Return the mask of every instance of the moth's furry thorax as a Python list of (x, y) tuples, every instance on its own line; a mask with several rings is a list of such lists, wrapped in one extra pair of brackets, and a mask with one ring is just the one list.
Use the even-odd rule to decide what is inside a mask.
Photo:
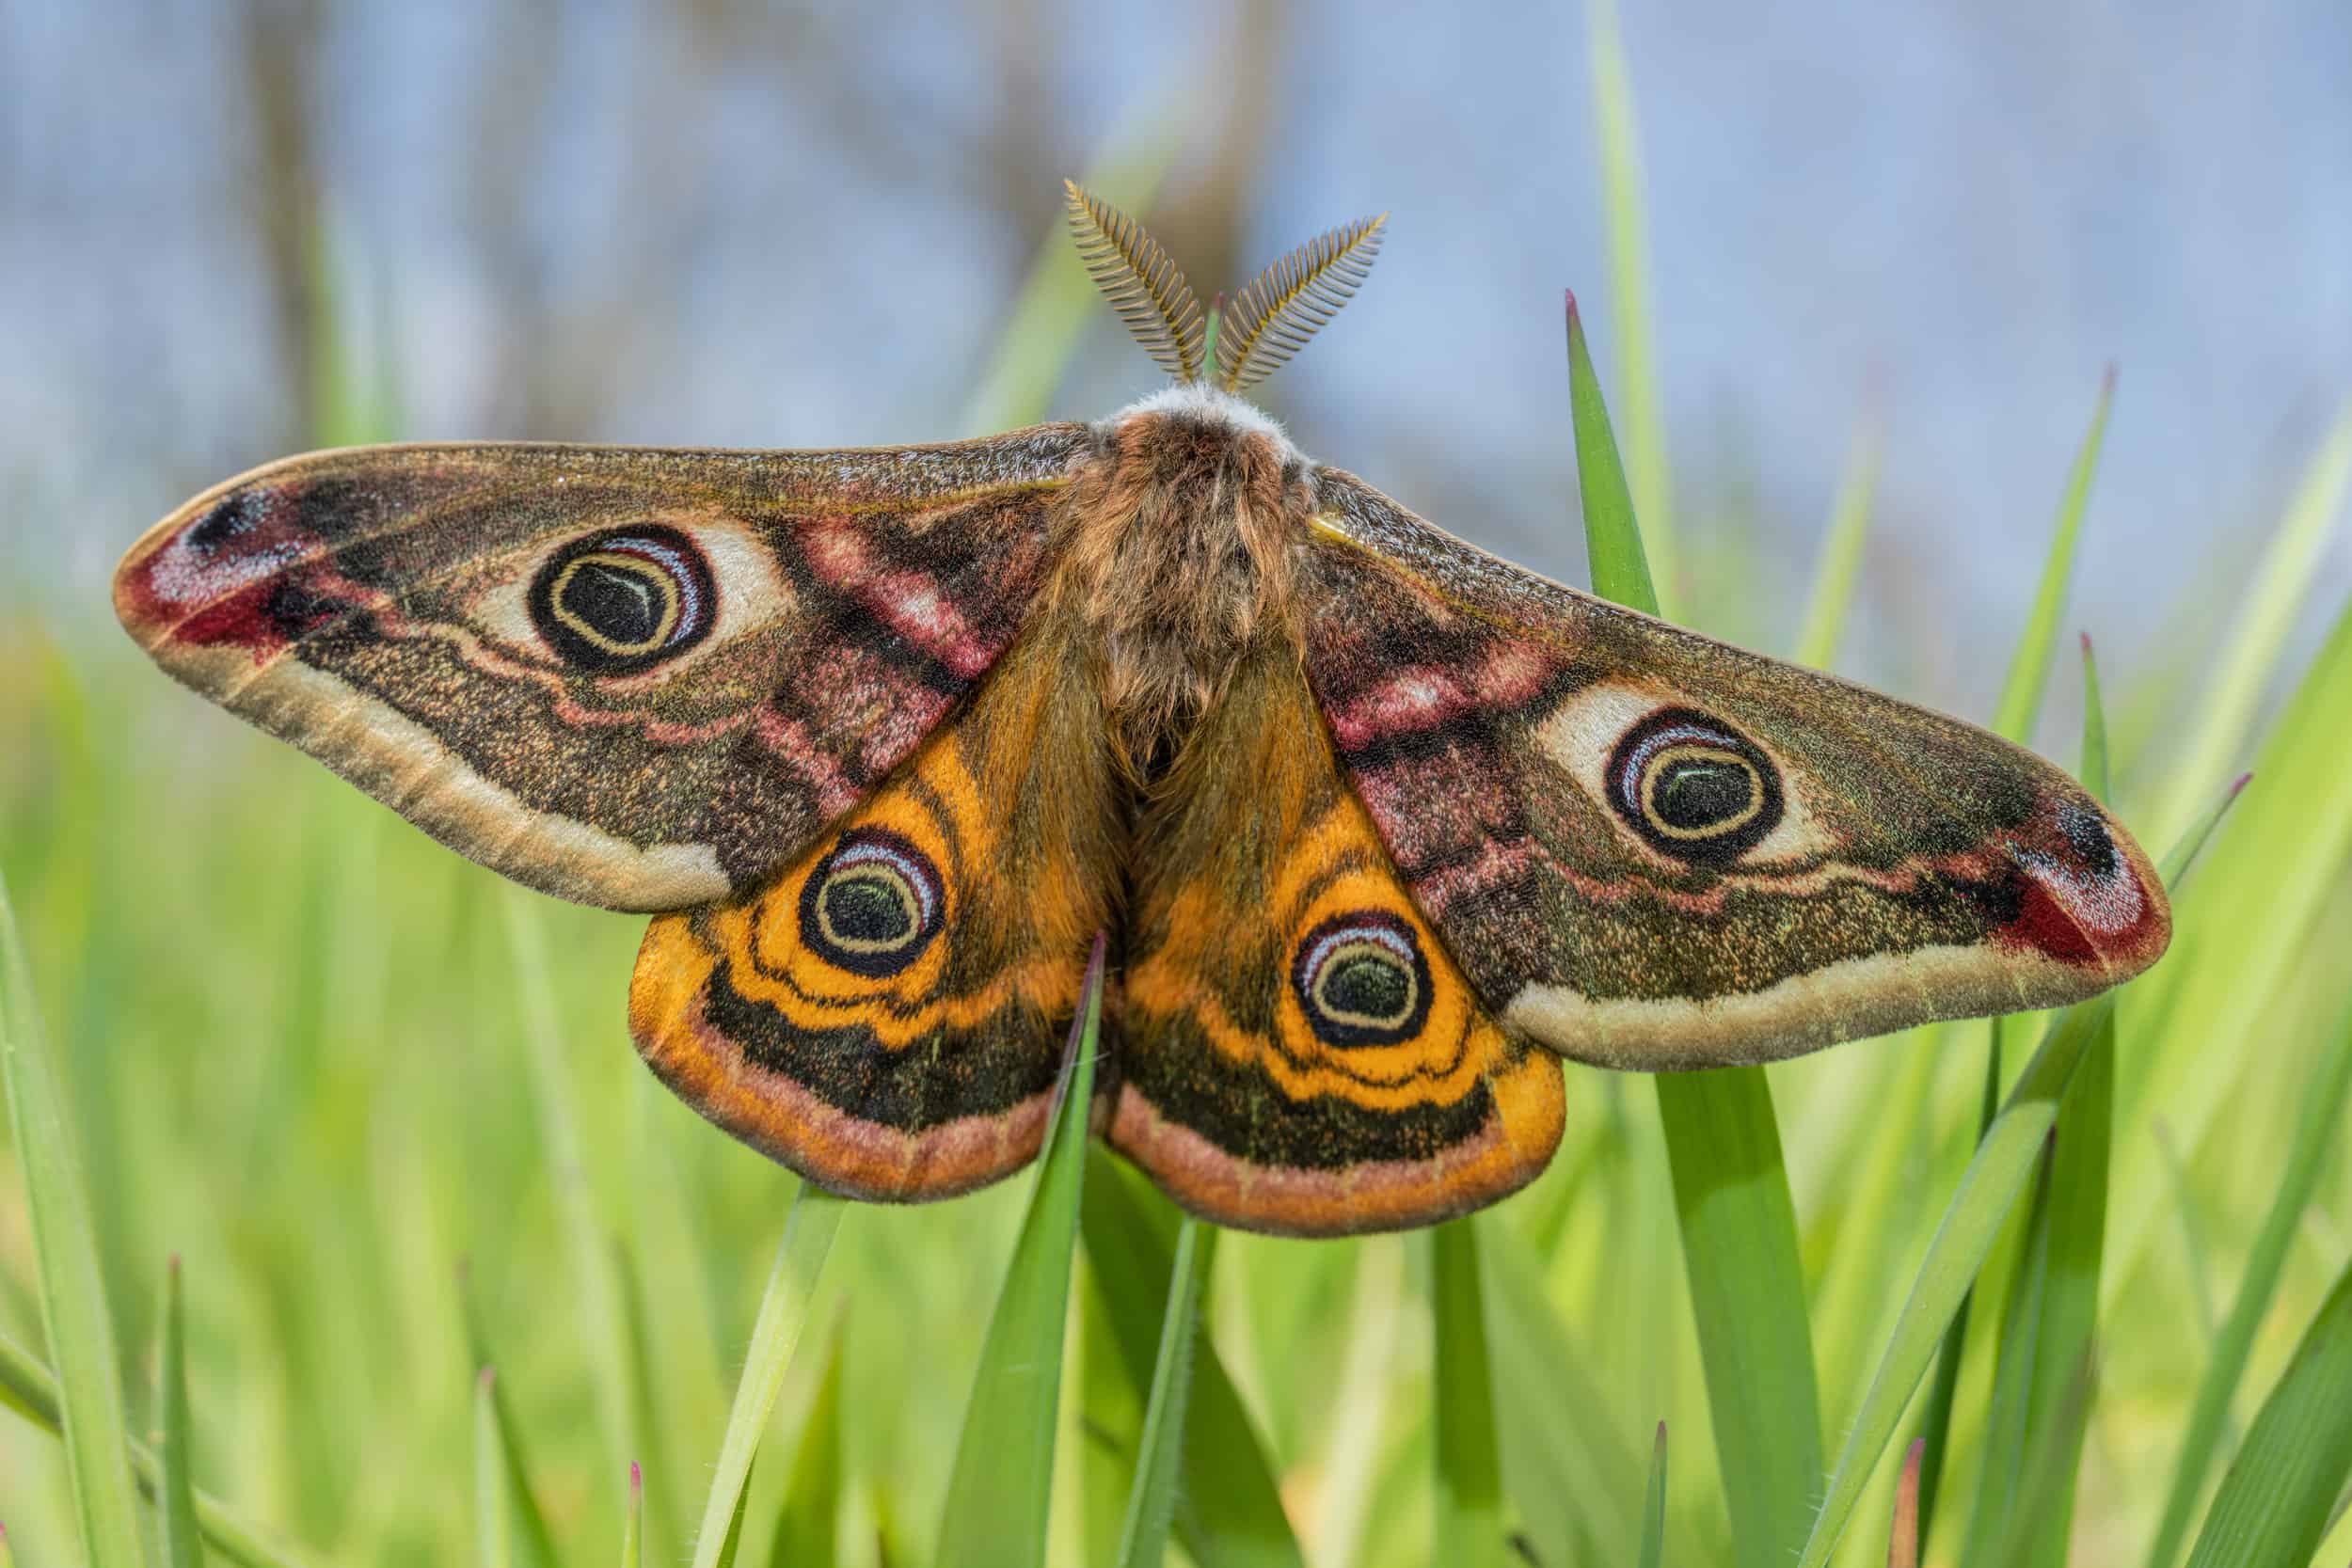
[(1101, 683), (1121, 754), (1138, 778), (1152, 773), (1172, 755), (1191, 723), (1214, 701), (1242, 656), (1261, 635), (1284, 633), (1290, 615), (1289, 544), (1311, 507), (1310, 467), (1274, 422), (1239, 398), (1195, 384), (1179, 386), (1136, 404), (1096, 427), (1096, 443), (1066, 493), (1057, 527), (1069, 542), (1057, 586), (1062, 598), (1093, 627), (1104, 664)]

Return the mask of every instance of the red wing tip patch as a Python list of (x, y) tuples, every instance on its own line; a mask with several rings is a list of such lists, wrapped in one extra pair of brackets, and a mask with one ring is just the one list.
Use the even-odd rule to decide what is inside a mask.
[(962, 1117), (914, 1134), (866, 1120), (826, 1101), (786, 1075), (752, 1067), (733, 1042), (707, 1022), (699, 989), (674, 1016), (662, 1021), (632, 995), (629, 1026), (639, 1053), (664, 1085), (715, 1125), (817, 1185), (845, 1197), (872, 1202), (925, 1202), (960, 1196), (1009, 1176), (1035, 1158), (1041, 1146), (1054, 1098), (1050, 1087), (996, 1115)]
[(1414, 1228), (1471, 1212), (1514, 1193), (1543, 1172), (1556, 1148), (1565, 1121), (1563, 1073), (1556, 1057), (1531, 1050), (1516, 1065), (1486, 1079), (1498, 1108), (1478, 1132), (1427, 1160), (1368, 1161), (1333, 1170), (1256, 1164), (1232, 1155), (1191, 1128), (1168, 1119), (1131, 1084), (1120, 1087), (1106, 1137), (1184, 1209), (1219, 1225), (1274, 1235), (1320, 1238)]

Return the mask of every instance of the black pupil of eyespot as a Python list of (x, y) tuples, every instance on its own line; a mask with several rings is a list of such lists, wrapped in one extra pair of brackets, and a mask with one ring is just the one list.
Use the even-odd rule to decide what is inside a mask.
[(1401, 966), (1390, 960), (1368, 956), (1343, 959), (1328, 976), (1322, 989), (1326, 1002), (1333, 1011), (1369, 1019), (1390, 1019), (1403, 1014), (1410, 1004), (1410, 978)]
[(835, 936), (841, 940), (883, 942), (899, 941), (913, 932), (913, 913), (898, 890), (879, 875), (849, 876), (834, 882), (825, 894), (826, 919)]
[(629, 648), (654, 641), (661, 633), (666, 603), (660, 587), (644, 570), (591, 560), (575, 566), (564, 587), (564, 609), (613, 643)]
[(1668, 762), (1653, 789), (1652, 803), (1659, 817), (1671, 827), (1686, 831), (1698, 831), (1732, 818), (1751, 808), (1756, 783), (1748, 769), (1732, 762), (1691, 759)]

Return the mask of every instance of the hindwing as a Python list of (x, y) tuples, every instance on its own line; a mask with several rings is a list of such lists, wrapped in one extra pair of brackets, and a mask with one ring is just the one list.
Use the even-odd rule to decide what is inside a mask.
[(1010, 1173), (1036, 1154), (1093, 936), (1112, 920), (1123, 812), (1095, 685), (1072, 676), (1083, 651), (1072, 623), (1049, 611), (1001, 660), (971, 703), (930, 739), (901, 773), (830, 829), (773, 882), (748, 896), (652, 922), (630, 985), (629, 1024), (642, 1054), (667, 1085), (713, 1122), (830, 1190), (863, 1198), (914, 1200), (949, 1196)]
[(1558, 1062), (1502, 1032), (1397, 879), (1363, 809), (1341, 780), (1291, 643), (1268, 640), (1248, 654), (1150, 797), (1136, 837), (1117, 1056), (1120, 1084), (1108, 1137), (1186, 1209), (1232, 1227), (1299, 1235), (1351, 1233), (1426, 1223), (1487, 1204), (1533, 1179), (1557, 1146), (1565, 1109)]
[(1012, 640), (1047, 573), (1050, 515), (1088, 432), (1072, 424), (943, 446), (836, 452), (674, 451), (551, 445), (416, 446), (322, 452), (272, 464), (200, 496), (149, 531), (118, 568), (114, 603), (126, 628), (171, 675), (308, 752), (468, 856), (538, 889), (610, 908), (676, 909), (753, 889), (897, 768)]
[(1297, 553), (1307, 670), (1345, 772), (1417, 902), (1505, 1027), (1585, 1062), (1648, 1070), (1763, 1061), (1930, 1020), (2060, 1006), (2113, 985), (2153, 963), (2169, 938), (2166, 894), (2142, 852), (2116, 820), (2058, 768), (1981, 730), (1825, 675), (1741, 651), (1553, 584), (1441, 533), (1348, 475), (1319, 473), (1319, 511)]

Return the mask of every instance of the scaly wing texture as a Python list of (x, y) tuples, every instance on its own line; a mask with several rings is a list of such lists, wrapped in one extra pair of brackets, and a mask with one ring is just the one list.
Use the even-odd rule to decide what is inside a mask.
[(126, 629), (176, 678), (309, 752), (461, 852), (532, 887), (606, 907), (664, 910), (722, 898), (758, 884), (897, 767), (1010, 642), (1046, 574), (1049, 515), (1088, 432), (1071, 424), (942, 446), (825, 453), (675, 451), (548, 445), (414, 446), (327, 451), (272, 464), (200, 496), (148, 532), (118, 568), (114, 602)]
[(737, 902), (656, 919), (645, 936), (630, 990), (629, 1021), (641, 1053), (665, 1083), (713, 1122), (832, 1191), (875, 1200), (947, 1197), (1008, 1174), (1036, 1155), (1093, 934), (1111, 921), (1124, 813), (1095, 684), (1075, 677), (1084, 651), (1075, 624), (1051, 610), (1009, 651), (968, 706), (927, 743), (908, 768), (839, 823), (770, 887)]
[(1763, 1061), (1933, 1019), (2043, 1007), (2074, 1001), (2140, 972), (2166, 947), (2170, 924), (2163, 888), (2129, 834), (2060, 769), (1980, 730), (1838, 680), (1726, 646), (1549, 582), (1438, 531), (1346, 474), (1319, 473), (1319, 514), (1297, 548), (1308, 672), (1346, 773), (1415, 898), (1506, 1027), (1588, 1063), (1649, 1069)]
[(1397, 879), (1361, 806), (1341, 781), (1292, 645), (1278, 640), (1248, 654), (1152, 793), (1136, 841), (1117, 1060), (1120, 1079), (1108, 1137), (1187, 1210), (1227, 1225), (1279, 1233), (1320, 1236), (1422, 1225), (1490, 1203), (1537, 1174), (1559, 1141), (1564, 1106), (1558, 1062), (1501, 1031)]

